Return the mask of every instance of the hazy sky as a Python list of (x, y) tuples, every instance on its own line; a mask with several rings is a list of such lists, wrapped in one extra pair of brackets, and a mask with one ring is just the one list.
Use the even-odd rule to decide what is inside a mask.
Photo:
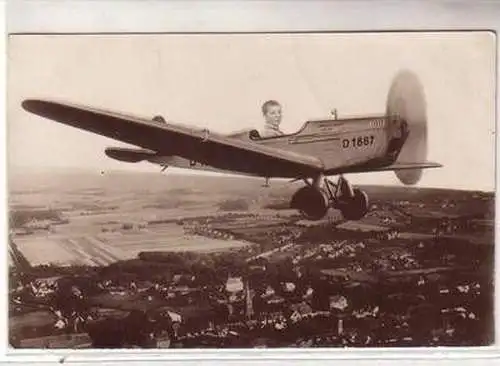
[[(341, 115), (380, 113), (385, 112), (385, 101), (392, 78), (401, 69), (410, 69), (418, 75), (424, 87), (428, 106), (429, 140), (429, 159), (444, 164), (445, 168), (426, 171), (420, 184), (424, 186), (493, 190), (495, 171), (495, 37), (490, 33), (446, 33), (324, 34), (180, 35), (10, 36), (8, 43), (8, 150), (10, 167), (79, 167), (103, 170), (117, 169), (154, 170), (159, 168), (147, 163), (129, 164), (113, 161), (104, 155), (105, 146), (125, 146), (109, 139), (46, 120), (25, 112), (20, 104), (23, 99), (37, 97), (59, 99), (149, 117), (162, 113), (170, 121), (206, 127), (222, 132), (262, 126), (260, 106), (267, 99), (278, 99), (284, 106), (284, 118), (282, 127), (285, 132), (295, 132), (307, 119), (325, 117), (335, 107)], [(398, 183), (392, 172), (371, 174), (347, 175), (353, 183), (390, 184)]]

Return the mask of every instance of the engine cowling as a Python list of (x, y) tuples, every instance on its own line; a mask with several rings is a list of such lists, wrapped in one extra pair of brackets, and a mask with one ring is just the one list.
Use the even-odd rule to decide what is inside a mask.
[(305, 186), (298, 190), (293, 196), (289, 207), (299, 210), (304, 217), (310, 220), (319, 220), (325, 216), (328, 210), (329, 206), (328, 202), (329, 202), (328, 198), (325, 192), (320, 189), (308, 186)]

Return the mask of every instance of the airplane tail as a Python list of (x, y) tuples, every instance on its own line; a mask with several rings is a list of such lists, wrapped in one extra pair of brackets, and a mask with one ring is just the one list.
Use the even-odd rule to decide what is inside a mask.
[(413, 185), (419, 182), (422, 176), (424, 168), (435, 167), (442, 166), (439, 164), (427, 162), (427, 125), (426, 102), (423, 87), (418, 78), (415, 74), (407, 70), (403, 70), (396, 75), (393, 81), (387, 97), (386, 112), (388, 116), (398, 116), (406, 121), (408, 125), (409, 133), (393, 167), (396, 175), (401, 182), (406, 185)]

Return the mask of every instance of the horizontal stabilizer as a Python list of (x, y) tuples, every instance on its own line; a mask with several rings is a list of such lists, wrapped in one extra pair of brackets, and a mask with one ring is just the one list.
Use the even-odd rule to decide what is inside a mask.
[(420, 179), (423, 171), (423, 169), (435, 168), (439, 168), (444, 165), (438, 163), (432, 162), (396, 162), (390, 165), (375, 167), (366, 167), (355, 169), (350, 169), (349, 173), (350, 172), (366, 172), (389, 171), (394, 171), (400, 181), (406, 185), (413, 185), (417, 183)]
[(378, 169), (376, 170), (388, 170), (393, 171), (402, 170), (415, 169), (419, 169), (438, 168), (443, 167), (443, 165), (438, 163), (432, 162), (415, 162), (409, 163), (401, 162), (397, 162), (389, 166)]
[(158, 154), (154, 151), (147, 149), (129, 148), (111, 147), (105, 149), (105, 154), (109, 157), (116, 160), (124, 162), (136, 163), (142, 161), (146, 160), (153, 157)]

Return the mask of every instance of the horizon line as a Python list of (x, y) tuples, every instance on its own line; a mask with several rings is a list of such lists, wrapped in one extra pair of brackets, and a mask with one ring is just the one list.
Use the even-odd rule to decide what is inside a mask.
[[(87, 173), (104, 175), (109, 174), (122, 173), (134, 175), (145, 174), (157, 174), (165, 177), (172, 176), (185, 177), (216, 178), (230, 178), (245, 179), (264, 180), (262, 177), (224, 173), (197, 171), (191, 171), (184, 169), (174, 167), (170, 167), (170, 170), (165, 172), (142, 169), (122, 169), (118, 168), (108, 169), (102, 169), (89, 167), (67, 166), (40, 166), (18, 165), (12, 165), (6, 169), (7, 175), (12, 174), (12, 170), (17, 170), (17, 174), (42, 173), (50, 173), (50, 171), (64, 172), (68, 173), (73, 172)], [(358, 186), (373, 186), (398, 188), (452, 190), (457, 191), (480, 192), (496, 194), (496, 190), (491, 190), (472, 188), (429, 186), (421, 186), (417, 185), (411, 186), (407, 186), (401, 183), (397, 184), (383, 183), (385, 184), (355, 184)], [(270, 181), (277, 181), (281, 183), (292, 183), (293, 179), (279, 178), (271, 178)]]

